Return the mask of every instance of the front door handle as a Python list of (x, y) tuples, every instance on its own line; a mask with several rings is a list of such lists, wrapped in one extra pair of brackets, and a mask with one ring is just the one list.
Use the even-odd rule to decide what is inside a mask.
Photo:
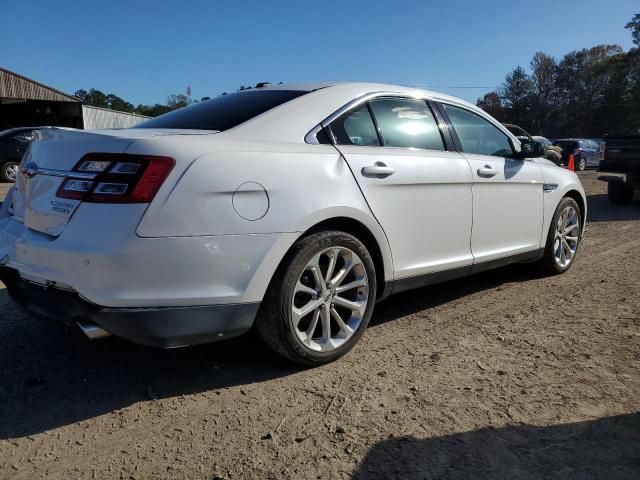
[(386, 165), (384, 162), (377, 162), (372, 166), (367, 166), (362, 168), (361, 172), (364, 177), (375, 178), (385, 178), (395, 173), (395, 169)]
[(477, 174), (481, 177), (489, 178), (494, 176), (498, 173), (497, 172), (494, 168), (489, 165), (485, 165), (484, 167), (480, 168), (477, 170)]

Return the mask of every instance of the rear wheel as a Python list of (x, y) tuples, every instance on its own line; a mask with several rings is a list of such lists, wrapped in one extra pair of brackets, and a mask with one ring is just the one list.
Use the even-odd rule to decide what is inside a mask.
[(624, 204), (629, 203), (633, 200), (634, 194), (634, 190), (633, 186), (628, 186), (621, 182), (608, 182), (608, 197), (611, 202), (618, 204)]
[(549, 229), (542, 265), (547, 272), (554, 274), (562, 273), (568, 270), (574, 262), (578, 249), (581, 233), (582, 224), (579, 206), (573, 198), (564, 197), (557, 207)]
[(15, 182), (17, 178), (19, 166), (19, 161), (10, 160), (0, 165), (0, 179), (5, 182)]
[(333, 361), (348, 352), (364, 333), (372, 314), (376, 298), (376, 274), (373, 261), (365, 246), (352, 235), (337, 230), (313, 234), (300, 240), (294, 247), (274, 276), (256, 322), (257, 331), (266, 343), (278, 353), (298, 363), (309, 365), (319, 365)]

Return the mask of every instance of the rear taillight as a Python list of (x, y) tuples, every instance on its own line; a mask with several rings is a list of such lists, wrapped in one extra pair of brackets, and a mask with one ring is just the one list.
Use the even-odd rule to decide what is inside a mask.
[(599, 159), (600, 161), (604, 161), (605, 157), (605, 142), (601, 142), (600, 144), (599, 151)]
[(75, 166), (72, 171), (78, 173), (77, 177), (72, 174), (62, 182), (57, 192), (57, 197), (81, 200), (88, 202), (109, 203), (150, 203), (176, 163), (173, 159), (168, 157), (122, 154), (92, 153), (84, 156)]

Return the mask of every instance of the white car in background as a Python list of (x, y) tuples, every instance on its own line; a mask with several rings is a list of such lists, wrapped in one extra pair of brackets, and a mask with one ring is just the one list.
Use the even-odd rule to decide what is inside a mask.
[(436, 93), (391, 85), (346, 83), (329, 85), (262, 87), (219, 97), (158, 117), (131, 129), (95, 131), (44, 129), (25, 155), (13, 194), (8, 199), (0, 225), (0, 275), (13, 299), (35, 312), (80, 326), (90, 337), (110, 333), (146, 345), (177, 347), (228, 338), (247, 331), (254, 325), (270, 347), (294, 361), (316, 366), (344, 355), (364, 333), (377, 301), (391, 294), (516, 262), (538, 261), (552, 273), (566, 272), (575, 259), (586, 218), (586, 197), (577, 176), (539, 157), (543, 151), (537, 142), (519, 141), (494, 119), (466, 101)]

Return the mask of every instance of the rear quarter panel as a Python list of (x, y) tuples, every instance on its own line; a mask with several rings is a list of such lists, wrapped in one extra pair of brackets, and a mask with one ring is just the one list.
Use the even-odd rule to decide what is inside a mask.
[[(318, 223), (336, 217), (352, 218), (363, 224), (372, 232), (381, 250), (387, 275), (392, 275), (391, 255), (385, 234), (373, 216), (347, 164), (336, 149), (329, 145), (310, 145), (302, 143), (244, 142), (225, 140), (221, 134), (204, 154), (198, 152), (183, 170), (171, 174), (179, 177), (171, 185), (165, 185), (148, 208), (137, 229), (139, 237), (180, 237), (232, 235), (285, 234), (296, 233), (286, 242), (278, 242), (276, 251), (270, 252), (264, 262), (274, 269), (299, 235)], [(239, 187), (251, 183), (253, 190), (244, 194), (259, 195), (262, 187), (268, 208), (261, 218), (251, 220), (241, 217), (234, 207), (234, 195)], [(136, 142), (135, 150), (145, 151), (145, 144)], [(152, 146), (157, 150), (156, 140)], [(173, 149), (181, 149), (174, 144)]]

